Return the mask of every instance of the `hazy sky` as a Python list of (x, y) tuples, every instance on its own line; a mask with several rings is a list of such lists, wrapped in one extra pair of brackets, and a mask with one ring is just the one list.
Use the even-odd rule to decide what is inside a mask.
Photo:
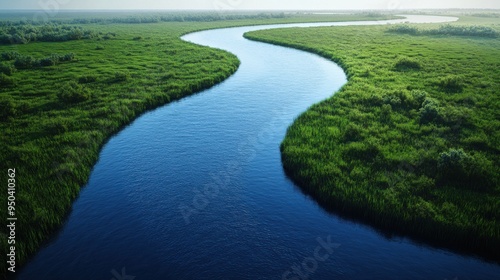
[(62, 9), (208, 9), (212, 10), (221, 9), (227, 10), (248, 9), (321, 9), (331, 10), (340, 9), (405, 9), (438, 8), (491, 8), (500, 9), (500, 0), (339, 0), (225, 0), (0, 0), (0, 9), (47, 9), (52, 11)]

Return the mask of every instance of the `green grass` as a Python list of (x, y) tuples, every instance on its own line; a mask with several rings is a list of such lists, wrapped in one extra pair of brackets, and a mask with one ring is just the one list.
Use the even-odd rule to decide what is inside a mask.
[(281, 147), (283, 165), (289, 175), (306, 191), (327, 207), (347, 216), (362, 220), (381, 229), (412, 236), (430, 243), (457, 249), (500, 260), (500, 85), (500, 41), (490, 34), (497, 34), (500, 29), (498, 18), (475, 19), (469, 16), (464, 24), (481, 24), (485, 27), (463, 28), (464, 21), (441, 27), (437, 24), (396, 27), (379, 26), (363, 27), (323, 27), (319, 28), (267, 30), (247, 33), (246, 38), (314, 52), (336, 62), (347, 72), (349, 82), (331, 98), (312, 107), (297, 119), (289, 129)]
[[(364, 15), (324, 16), (298, 15), (274, 18), (262, 17), (206, 22), (196, 17), (190, 22), (163, 22), (138, 24), (110, 23), (100, 21), (65, 30), (75, 31), (84, 30), (96, 35), (88, 38), (71, 36), (59, 42), (38, 42), (26, 39), (25, 32), (31, 28), (43, 28), (38, 25), (16, 30), (22, 38), (10, 46), (11, 40), (0, 46), (1, 59), (0, 72), (0, 158), (2, 174), (1, 181), (7, 183), (7, 168), (16, 168), (17, 191), (16, 196), (17, 233), (16, 238), (17, 268), (24, 263), (61, 225), (80, 189), (86, 182), (93, 166), (98, 158), (100, 148), (111, 136), (144, 112), (207, 88), (222, 81), (236, 71), (240, 62), (235, 56), (223, 51), (194, 45), (180, 40), (180, 35), (199, 30), (244, 25), (320, 21), (339, 21), (385, 19), (391, 16)], [(7, 227), (0, 229), (0, 254), (7, 254)], [(0, 192), (1, 205), (7, 205), (7, 192)], [(6, 262), (0, 264), (1, 275), (6, 273)], [(6, 220), (8, 212), (1, 210), (1, 220)], [(45, 41), (51, 36), (39, 32)], [(75, 21), (65, 15), (64, 21)]]

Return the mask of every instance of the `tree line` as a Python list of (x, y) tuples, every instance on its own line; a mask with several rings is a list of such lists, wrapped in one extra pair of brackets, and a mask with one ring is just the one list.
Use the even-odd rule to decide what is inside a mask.
[(500, 32), (490, 27), (486, 26), (470, 25), (471, 26), (459, 25), (451, 25), (449, 24), (443, 25), (435, 29), (420, 29), (414, 26), (404, 24), (400, 25), (397, 25), (389, 29), (389, 32), (402, 34), (417, 35), (442, 35), (465, 36), (494, 38), (500, 37)]
[(0, 44), (26, 44), (30, 42), (58, 42), (74, 40), (97, 38), (100, 34), (94, 31), (85, 29), (80, 26), (65, 25), (53, 23), (49, 23), (41, 25), (35, 25), (28, 23), (25, 24), (9, 25), (0, 26)]
[[(65, 19), (53, 19), (49, 22), (51, 25), (72, 24), (101, 24), (118, 23), (133, 24), (148, 23), (171, 22), (209, 22), (225, 20), (237, 20), (260, 19), (284, 18), (288, 16), (283, 12), (277, 13), (264, 13), (264, 12), (256, 14), (244, 13), (230, 13), (200, 12), (191, 13), (189, 12), (175, 12), (171, 13), (151, 14), (141, 14), (107, 17), (85, 16), (79, 18)], [(40, 25), (45, 25), (46, 22), (25, 19), (16, 21), (12, 20), (8, 21), (0, 21), (0, 27), (26, 26), (27, 25), (35, 26)]]

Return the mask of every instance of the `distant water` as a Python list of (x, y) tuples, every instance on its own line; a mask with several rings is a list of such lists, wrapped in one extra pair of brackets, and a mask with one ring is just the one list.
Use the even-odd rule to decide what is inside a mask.
[[(279, 147), (287, 128), (297, 116), (313, 104), (329, 97), (346, 82), (346, 76), (338, 66), (327, 60), (306, 52), (245, 40), (242, 36), (243, 32), (279, 27), (279, 25), (212, 30), (185, 35), (185, 40), (224, 49), (237, 55), (242, 63), (237, 73), (218, 86), (145, 114), (109, 141), (102, 151), (88, 183), (75, 203), (69, 219), (55, 239), (38, 253), (20, 274), (18, 279), (107, 279), (157, 279), (451, 279), (500, 279), (500, 266), (415, 243), (405, 238), (387, 239), (368, 226), (344, 220), (326, 212), (288, 180), (281, 167)], [(406, 19), (413, 22), (446, 21), (450, 18), (413, 16)], [(339, 25), (384, 24), (385, 22), (371, 22), (335, 23)], [(300, 24), (292, 26), (318, 26), (326, 24)]]
[(321, 15), (345, 15), (352, 14), (354, 13), (349, 13), (333, 12), (314, 12), (316, 13), (312, 13), (310, 14)]

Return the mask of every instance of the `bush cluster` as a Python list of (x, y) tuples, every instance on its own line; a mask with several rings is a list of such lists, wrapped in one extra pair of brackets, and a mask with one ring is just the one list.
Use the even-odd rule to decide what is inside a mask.
[(62, 62), (67, 62), (71, 61), (75, 59), (75, 55), (72, 53), (62, 55), (58, 54), (52, 54), (49, 56), (41, 59), (37, 59), (31, 56), (20, 55), (16, 58), (14, 62), (14, 66), (18, 69), (30, 69), (38, 67), (42, 67), (53, 66), (58, 64)]
[(86, 75), (79, 77), (78, 82), (81, 84), (92, 83), (97, 81), (97, 77), (93, 75)]
[(407, 34), (416, 35), (419, 33), (419, 29), (413, 26), (411, 26), (406, 24), (402, 24), (400, 25), (396, 25), (390, 28), (389, 27), (389, 32), (391, 32), (403, 34)]
[(397, 33), (401, 34), (418, 35), (443, 35), (464, 36), (481, 37), (492, 38), (496, 38), (500, 36), (500, 32), (492, 28), (487, 26), (465, 25), (453, 25), (449, 24), (443, 25), (435, 29), (425, 29), (421, 30), (413, 26), (404, 24), (402, 25), (396, 25), (388, 29), (389, 32)]
[(16, 70), (16, 68), (12, 65), (10, 64), (0, 63), (0, 73), (2, 73), (9, 76), (13, 76), (12, 75)]
[(495, 184), (493, 178), (496, 174), (490, 174), (490, 170), (494, 170), (491, 162), (487, 160), (479, 154), (474, 156), (467, 154), (462, 148), (456, 149), (451, 147), (449, 150), (440, 154), (438, 160), (438, 176), (441, 181), (456, 187), (466, 187), (470, 189), (481, 191), (489, 191)]
[[(3, 98), (4, 99), (0, 100), (0, 120), (4, 121), (10, 117), (15, 115), (16, 111), (14, 102), (11, 99)], [(2, 75), (3, 74), (0, 74), (0, 78)]]
[(60, 89), (60, 90), (57, 96), (58, 96), (59, 100), (65, 103), (77, 103), (86, 101), (90, 99), (91, 97), (91, 93), (88, 89), (81, 85), (75, 82), (70, 82), (66, 84)]
[(112, 82), (122, 82), (127, 81), (130, 77), (130, 73), (126, 72), (115, 72), (114, 77), (113, 76)]
[(448, 25), (443, 25), (436, 29), (432, 29), (425, 32), (426, 33), (436, 35), (443, 35), (466, 36), (485, 37), (494, 38), (499, 37), (499, 32), (492, 28), (487, 26), (478, 26), (474, 25), (466, 26), (456, 25), (446, 24)]
[(394, 67), (396, 71), (405, 71), (416, 70), (420, 70), (422, 67), (419, 61), (415, 59), (407, 57), (402, 57), (404, 58), (401, 58), (396, 62), (395, 67)]
[(2, 60), (7, 61), (15, 60), (17, 58), (21, 56), (18, 52), (14, 51), (9, 51), (7, 52), (3, 52), (1, 55)]
[(96, 38), (100, 35), (98, 33), (90, 30), (86, 30), (79, 26), (72, 26), (50, 23), (52, 24), (47, 24), (38, 26), (29, 24), (23, 24), (0, 27), (0, 44), (26, 44), (30, 42), (57, 42), (75, 40)]
[(464, 85), (461, 77), (454, 75), (449, 75), (442, 77), (438, 82), (439, 87), (445, 92), (450, 93), (454, 93), (461, 92), (463, 89)]
[(10, 77), (3, 73), (0, 73), (0, 86), (3, 87), (11, 86), (15, 84), (15, 82), (14, 78)]
[(446, 176), (452, 178), (455, 176), (459, 175), (465, 171), (467, 167), (470, 162), (470, 156), (465, 153), (463, 149), (451, 149), (446, 152), (441, 153), (438, 160), (438, 167), (441, 173)]
[(420, 114), (420, 122), (425, 124), (431, 122), (435, 120), (439, 117), (439, 112), (440, 110), (438, 101), (432, 98), (426, 98), (422, 104), (422, 106), (419, 112)]

